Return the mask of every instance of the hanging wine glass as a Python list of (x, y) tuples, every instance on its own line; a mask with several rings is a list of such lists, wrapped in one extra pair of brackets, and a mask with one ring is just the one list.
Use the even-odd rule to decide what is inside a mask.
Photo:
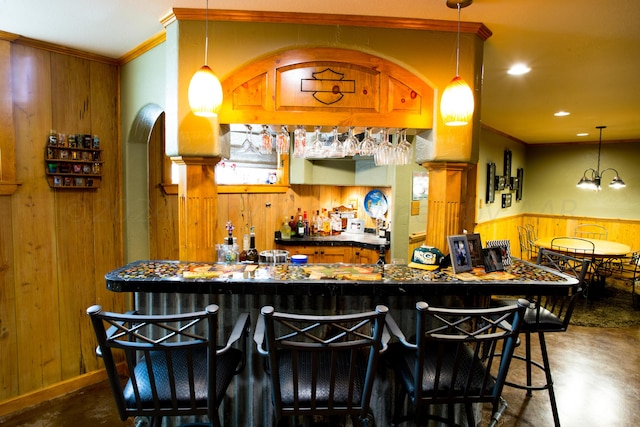
[(287, 126), (282, 124), (280, 133), (276, 137), (276, 150), (278, 154), (288, 154), (290, 147), (290, 138)]
[(316, 125), (314, 132), (314, 140), (309, 148), (305, 154), (305, 157), (312, 158), (320, 158), (325, 157), (324, 149), (324, 145), (321, 139), (321, 127)]
[(248, 124), (244, 126), (246, 127), (245, 138), (240, 149), (240, 152), (253, 153), (258, 153), (259, 151), (253, 143), (251, 139), (251, 136), (252, 126)]
[(354, 134), (354, 127), (349, 127), (348, 136), (343, 143), (344, 156), (351, 157), (357, 154), (358, 145), (358, 141)]
[(388, 129), (381, 129), (380, 134), (380, 141), (374, 152), (374, 161), (376, 165), (387, 165), (392, 164), (391, 160), (391, 156), (393, 152), (393, 147), (388, 137)]
[(359, 146), (358, 151), (361, 156), (372, 156), (374, 153), (376, 145), (374, 140), (371, 134), (371, 128), (367, 127), (365, 131), (365, 138), (360, 142)]
[(261, 142), (259, 150), (261, 154), (266, 155), (271, 154), (273, 150), (273, 144), (272, 137), (270, 133), (267, 125), (262, 125), (261, 138)]
[(344, 157), (344, 149), (343, 142), (339, 140), (338, 128), (339, 127), (335, 126), (332, 131), (332, 141), (329, 147), (328, 153), (328, 157), (336, 158), (340, 158)]
[(306, 136), (306, 132), (305, 127), (298, 125), (294, 132), (294, 151), (293, 156), (298, 158), (305, 157)]
[(398, 164), (402, 165), (406, 165), (410, 163), (412, 156), (412, 145), (408, 141), (406, 135), (407, 129), (402, 129), (400, 132), (400, 139), (396, 147), (396, 157)]

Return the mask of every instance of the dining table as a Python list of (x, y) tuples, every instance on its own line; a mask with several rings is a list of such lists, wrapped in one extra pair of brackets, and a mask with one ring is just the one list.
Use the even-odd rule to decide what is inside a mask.
[[(220, 306), (219, 320), (223, 328), (230, 329), (239, 313), (249, 313), (253, 324), (258, 320), (261, 306), (270, 305), (281, 311), (315, 314), (333, 314), (366, 311), (379, 304), (387, 305), (401, 328), (408, 332), (415, 328), (416, 301), (425, 301), (430, 305), (462, 307), (472, 304), (486, 304), (491, 295), (564, 294), (577, 283), (577, 279), (555, 270), (514, 258), (512, 263), (501, 271), (487, 273), (480, 267), (468, 272), (455, 274), (450, 267), (431, 271), (413, 268), (403, 264), (368, 265), (364, 264), (234, 264), (169, 260), (144, 260), (131, 262), (106, 274), (106, 286), (110, 291), (132, 293), (136, 310), (142, 313), (159, 314), (200, 310), (207, 305), (214, 303)], [(253, 347), (247, 354), (246, 372), (235, 378), (233, 389), (237, 398), (225, 400), (221, 408), (221, 417), (231, 420), (225, 424), (233, 427), (270, 425), (273, 411), (268, 383), (264, 376), (263, 359)], [(385, 370), (381, 369), (372, 393), (371, 404), (377, 425), (390, 425), (392, 416), (392, 398), (396, 392), (393, 383), (388, 381)]]
[(602, 258), (621, 257), (631, 252), (631, 247), (626, 244), (614, 241), (607, 240), (576, 237), (558, 236), (560, 237), (547, 237), (538, 239), (533, 243), (538, 247), (553, 250), (552, 244), (566, 248), (572, 248), (579, 251), (591, 250), (591, 246), (588, 242), (592, 243), (594, 248), (593, 257)]
[[(539, 248), (543, 248), (560, 252), (570, 250), (575, 257), (579, 254), (584, 256), (588, 255), (591, 262), (589, 274), (589, 287), (586, 292), (589, 298), (601, 294), (606, 284), (606, 278), (611, 275), (610, 266), (610, 261), (615, 259), (624, 257), (631, 252), (631, 247), (624, 243), (608, 240), (566, 236), (560, 236), (556, 237), (547, 237), (538, 239), (533, 243)], [(593, 253), (590, 252), (593, 247)]]

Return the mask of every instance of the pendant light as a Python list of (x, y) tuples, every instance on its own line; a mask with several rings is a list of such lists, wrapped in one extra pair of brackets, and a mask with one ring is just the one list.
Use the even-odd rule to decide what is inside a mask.
[(457, 42), (456, 51), (456, 75), (445, 89), (442, 96), (440, 106), (441, 115), (445, 124), (449, 126), (460, 126), (467, 125), (471, 119), (474, 111), (474, 98), (472, 90), (469, 86), (459, 75), (460, 39), (460, 14), (461, 8), (469, 6), (473, 0), (447, 0), (446, 5), (451, 8), (457, 8), (458, 12)]
[(600, 157), (602, 141), (602, 131), (607, 126), (596, 126), (600, 133), (598, 149), (597, 165), (597, 169), (588, 168), (584, 171), (583, 176), (576, 185), (578, 188), (589, 189), (596, 191), (601, 191), (601, 178), (604, 172), (611, 170), (615, 173), (613, 180), (609, 183), (609, 187), (616, 189), (626, 187), (626, 185), (619, 175), (616, 169), (608, 168), (600, 171)]
[(196, 116), (207, 117), (212, 117), (216, 115), (216, 112), (222, 103), (223, 97), (222, 87), (220, 81), (207, 64), (208, 50), (208, 0), (206, 2), (205, 37), (205, 51), (204, 64), (192, 77), (189, 85), (188, 94), (188, 98), (191, 110)]

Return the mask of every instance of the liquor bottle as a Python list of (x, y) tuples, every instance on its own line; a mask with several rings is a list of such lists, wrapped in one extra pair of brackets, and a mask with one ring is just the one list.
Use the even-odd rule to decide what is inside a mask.
[(291, 232), (291, 237), (297, 237), (297, 224), (295, 220), (293, 215), (291, 215), (290, 218), (288, 225), (289, 225)]
[(304, 225), (303, 233), (304, 237), (309, 237), (310, 235), (310, 225), (306, 211), (304, 211), (303, 218), (303, 227)]
[(380, 245), (379, 250), (379, 258), (376, 264), (381, 267), (384, 267), (385, 263), (385, 247), (384, 245)]
[(281, 235), (281, 239), (286, 240), (290, 240), (291, 238), (291, 227), (290, 227), (286, 216), (285, 215), (283, 222), (283, 223), (280, 228)]
[(329, 218), (329, 214), (328, 214), (326, 209), (323, 209), (325, 216), (322, 217), (322, 235), (325, 236), (331, 236), (331, 218)]
[(301, 214), (298, 218), (296, 233), (296, 236), (301, 238), (305, 236), (305, 230), (304, 223), (302, 217), (302, 215)]
[(320, 216), (320, 212), (321, 211), (317, 210), (312, 219), (311, 234), (312, 236), (316, 236), (320, 235), (320, 232), (322, 228), (322, 217)]
[(253, 264), (258, 264), (259, 260), (258, 250), (255, 247), (255, 235), (254, 228), (255, 227), (251, 226), (250, 231), (249, 248), (246, 254), (246, 262)]
[(243, 238), (243, 250), (240, 252), (239, 257), (239, 262), (243, 263), (248, 261), (247, 260), (247, 256), (249, 247), (249, 235), (244, 233)]

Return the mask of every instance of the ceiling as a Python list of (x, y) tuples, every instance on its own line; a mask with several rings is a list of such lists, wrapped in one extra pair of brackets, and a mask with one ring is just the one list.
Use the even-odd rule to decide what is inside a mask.
[[(597, 125), (606, 125), (602, 141), (640, 141), (640, 0), (475, 0), (461, 12), (461, 21), (482, 22), (494, 33), (485, 43), (483, 91), (480, 115), (483, 124), (529, 144), (592, 141), (598, 138)], [(114, 58), (118, 58), (164, 30), (159, 20), (173, 8), (205, 8), (205, 0), (0, 0), (0, 30), (18, 35)], [(325, 0), (317, 2), (293, 0), (209, 0), (210, 9), (254, 10), (346, 14), (457, 20), (457, 10), (448, 8), (445, 0)], [(505, 72), (513, 62), (525, 62), (533, 69), (524, 76), (510, 76)], [(555, 118), (554, 113), (563, 110), (572, 114)], [(580, 132), (588, 132), (589, 136), (577, 137)]]

